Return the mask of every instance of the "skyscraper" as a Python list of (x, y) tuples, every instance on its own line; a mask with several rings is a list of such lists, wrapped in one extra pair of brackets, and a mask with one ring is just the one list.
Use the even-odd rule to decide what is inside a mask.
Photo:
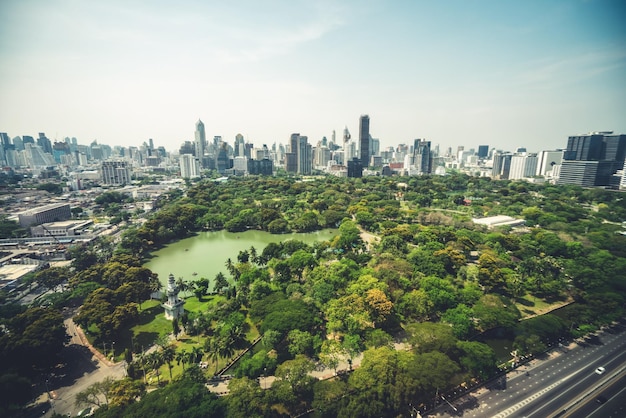
[(240, 156), (244, 156), (245, 144), (243, 135), (239, 133), (240, 134), (237, 134), (235, 138), (234, 151), (234, 156), (236, 157)]
[(290, 140), (288, 145), (288, 149), (285, 155), (285, 168), (288, 173), (296, 173), (298, 169), (297, 153), (299, 133), (294, 133), (290, 135)]
[(298, 140), (297, 155), (297, 170), (298, 174), (308, 175), (312, 173), (312, 146), (308, 142), (308, 136), (299, 136)]
[(195, 143), (194, 141), (195, 149), (195, 155), (198, 159), (202, 168), (204, 168), (204, 157), (206, 145), (206, 141), (205, 128), (203, 122), (199, 119), (196, 124), (195, 135)]
[(623, 168), (626, 155), (626, 135), (614, 135), (612, 131), (605, 132), (593, 132), (589, 134), (569, 137), (568, 142), (559, 173), (558, 184), (574, 184), (584, 186), (602, 186), (612, 188), (619, 188), (619, 182), (614, 175)]
[(361, 163), (363, 167), (367, 167), (369, 165), (370, 149), (369, 151), (370, 133), (369, 128), (370, 120), (368, 115), (363, 115), (360, 117), (359, 130), (359, 141), (360, 157)]
[(416, 169), (419, 174), (430, 174), (432, 170), (431, 142), (423, 139), (416, 139), (414, 142), (414, 164)]
[(180, 169), (182, 178), (195, 178), (200, 177), (200, 169), (198, 159), (194, 155), (190, 154), (180, 154)]

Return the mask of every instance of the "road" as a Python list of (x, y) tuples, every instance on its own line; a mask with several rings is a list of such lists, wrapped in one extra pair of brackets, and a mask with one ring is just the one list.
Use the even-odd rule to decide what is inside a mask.
[(30, 406), (27, 416), (51, 417), (54, 412), (64, 415), (74, 416), (89, 405), (76, 406), (74, 403), (76, 394), (86, 389), (91, 385), (108, 377), (119, 379), (125, 376), (125, 362), (113, 363), (104, 358), (95, 350), (91, 351), (86, 339), (81, 334), (79, 329), (74, 325), (72, 320), (68, 318), (64, 321), (71, 340), (61, 352), (60, 356), (64, 362), (63, 366), (58, 368), (52, 375), (42, 376), (40, 387), (42, 392), (34, 406)]
[(588, 396), (578, 405), (570, 410), (562, 416), (565, 418), (621, 418), (626, 417), (626, 371), (617, 374), (616, 378), (612, 379), (603, 386)]
[[(557, 415), (567, 408), (571, 408), (595, 396), (595, 391), (611, 383), (622, 367), (626, 368), (626, 334), (622, 325), (608, 332), (604, 332), (584, 343), (565, 346), (553, 350), (544, 357), (537, 359), (497, 380), (490, 385), (453, 402), (456, 412), (448, 405), (440, 407), (446, 411), (440, 411), (434, 416), (441, 417), (461, 416), (473, 418), (494, 417), (500, 418), (511, 417), (543, 418)], [(600, 376), (593, 371), (600, 366), (605, 366), (606, 373)]]

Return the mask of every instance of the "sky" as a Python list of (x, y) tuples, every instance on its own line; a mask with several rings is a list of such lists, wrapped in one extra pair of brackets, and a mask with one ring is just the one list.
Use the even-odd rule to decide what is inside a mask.
[(208, 140), (217, 134), (232, 144), (238, 132), (256, 146), (286, 143), (292, 132), (307, 136), (313, 145), (335, 131), (339, 143), (346, 125), (355, 139), (358, 135), (360, 114), (369, 114), (371, 135), (380, 140), (381, 149), (424, 137), (442, 149), (464, 145), (466, 149), (483, 145), (510, 151), (523, 146), (532, 151), (566, 147), (567, 136), (596, 131), (626, 132), (626, 2), (622, 0), (327, 0), (252, 0), (248, 1), (178, 0), (4, 0), (0, 1), (0, 128), (11, 137), (44, 133), (53, 141), (75, 136), (80, 143), (138, 146), (152, 138), (155, 145), (176, 151), (184, 140), (193, 140), (196, 120), (203, 120)]

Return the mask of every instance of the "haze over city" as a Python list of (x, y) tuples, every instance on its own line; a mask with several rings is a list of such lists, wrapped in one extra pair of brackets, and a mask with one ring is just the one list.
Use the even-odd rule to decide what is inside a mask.
[(208, 137), (219, 135), (231, 143), (238, 132), (256, 145), (286, 142), (292, 132), (299, 132), (314, 143), (336, 130), (338, 140), (345, 125), (356, 135), (360, 114), (370, 114), (370, 135), (380, 139), (381, 148), (425, 138), (442, 147), (462, 145), (473, 147), (483, 144), (507, 150), (522, 146), (532, 151), (565, 147), (568, 136), (598, 130), (626, 132), (626, 4), (620, 0), (490, 1), (471, 2), (383, 1), (327, 1), (143, 2), (110, 1), (101, 3), (64, 0), (40, 1), (7, 0), (0, 4), (0, 94), (0, 130), (12, 136), (45, 133), (53, 140), (76, 136), (81, 143), (97, 142), (115, 145), (139, 145), (150, 138), (171, 151), (194, 137), (194, 122), (203, 119)]

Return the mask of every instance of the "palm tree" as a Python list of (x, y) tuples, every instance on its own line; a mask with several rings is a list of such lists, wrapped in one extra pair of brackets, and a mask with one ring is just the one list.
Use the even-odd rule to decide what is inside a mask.
[(170, 382), (172, 379), (172, 362), (176, 357), (176, 352), (174, 346), (170, 344), (171, 345), (168, 345), (162, 349), (161, 354), (162, 359), (168, 366), (170, 378)]
[(214, 282), (214, 286), (213, 290), (216, 292), (221, 294), (222, 290), (227, 287), (229, 286), (228, 282), (226, 278), (222, 272), (219, 272), (215, 277)]
[(228, 337), (223, 337), (218, 340), (218, 354), (221, 358), (225, 359), (229, 358), (234, 354), (233, 343), (232, 339)]
[(228, 271), (234, 279), (235, 275), (236, 269), (231, 259), (232, 258), (228, 258), (225, 265)]
[(144, 379), (144, 384), (147, 384), (146, 371), (145, 369), (147, 361), (146, 356), (144, 351), (141, 351), (141, 353), (139, 353), (138, 358), (139, 363), (143, 371)]
[(188, 283), (184, 281), (182, 277), (178, 277), (178, 278), (176, 281), (176, 286), (180, 292), (184, 293), (186, 296), (186, 292), (189, 290), (190, 290), (191, 285)]
[(257, 251), (255, 247), (253, 246), (251, 246), (249, 251), (251, 263), (257, 264), (258, 259), (257, 258)]
[(163, 364), (163, 360), (161, 354), (161, 352), (157, 351), (153, 351), (146, 356), (146, 361), (149, 366), (155, 371), (157, 378), (158, 385), (160, 385), (160, 380), (159, 367)]
[(151, 276), (149, 279), (149, 288), (152, 294), (153, 293), (158, 292), (162, 290), (163, 289), (163, 285), (160, 281), (157, 276)]
[(205, 345), (205, 349), (208, 354), (209, 360), (215, 364), (215, 374), (217, 374), (218, 368), (218, 362), (220, 355), (220, 344), (219, 339), (216, 335), (206, 340)]
[(202, 359), (203, 353), (204, 355), (204, 351), (201, 347), (197, 346), (193, 346), (189, 355), (189, 363), (199, 363)]
[(183, 350), (176, 352), (176, 356), (175, 358), (177, 362), (177, 365), (180, 365), (182, 362), (183, 371), (184, 373), (185, 369), (185, 364), (189, 361), (190, 357), (188, 352), (187, 351), (183, 349)]

